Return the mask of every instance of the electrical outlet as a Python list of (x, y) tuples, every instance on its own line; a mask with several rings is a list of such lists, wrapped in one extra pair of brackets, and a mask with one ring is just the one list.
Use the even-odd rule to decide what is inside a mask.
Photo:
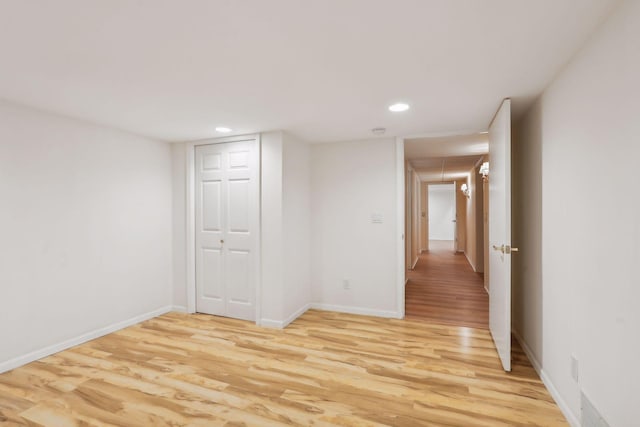
[(350, 288), (350, 280), (348, 279), (343, 279), (343, 289), (345, 290), (349, 290)]
[(574, 381), (578, 382), (579, 380), (579, 366), (578, 361), (575, 355), (571, 355), (571, 375), (574, 380)]

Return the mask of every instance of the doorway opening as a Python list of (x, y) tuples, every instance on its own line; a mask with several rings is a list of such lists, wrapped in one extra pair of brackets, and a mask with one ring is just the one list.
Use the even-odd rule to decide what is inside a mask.
[(486, 262), (488, 247), (487, 232), (488, 184), (483, 180), (479, 170), (484, 161), (488, 161), (488, 138), (486, 134), (475, 134), (432, 138), (405, 139), (406, 209), (406, 252), (405, 318), (422, 319), (435, 323), (489, 329), (489, 299), (485, 282)]
[(449, 250), (453, 252), (457, 251), (457, 238), (455, 182), (448, 183), (424, 183), (427, 193), (427, 199), (426, 213), (429, 241), (427, 241), (427, 249), (436, 247), (441, 250)]

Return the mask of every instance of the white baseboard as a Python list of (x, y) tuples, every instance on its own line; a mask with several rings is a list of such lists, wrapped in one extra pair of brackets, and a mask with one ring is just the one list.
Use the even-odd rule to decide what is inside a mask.
[(411, 270), (414, 270), (419, 260), (419, 257), (417, 257), (413, 264), (411, 268)]
[(177, 305), (173, 305), (171, 309), (171, 311), (173, 311), (183, 313), (188, 313), (188, 310), (186, 306)]
[(478, 273), (478, 270), (476, 266), (472, 262), (469, 257), (466, 251), (463, 251), (464, 254), (469, 264), (472, 268), (474, 272)]
[(269, 328), (279, 329), (283, 329), (283, 327), (284, 321), (275, 320), (266, 318), (263, 318), (258, 322), (258, 326)]
[(518, 332), (518, 331), (512, 328), (512, 332), (516, 339), (517, 339), (534, 368), (540, 377), (543, 383), (557, 404), (564, 416), (572, 427), (580, 427), (581, 423), (575, 413), (571, 410), (566, 402), (562, 397), (550, 378), (546, 373), (526, 342)]
[(287, 319), (284, 320), (283, 327), (287, 326), (295, 320), (302, 315), (311, 307), (311, 303), (308, 303), (303, 306), (290, 315)]
[(540, 377), (541, 375), (542, 367), (540, 363), (534, 355), (527, 343), (524, 340), (521, 335), (516, 329), (512, 327), (512, 333), (519, 343), (523, 349), (529, 360)]
[(0, 363), (0, 373), (2, 373), (67, 349), (127, 327), (164, 314), (173, 310), (173, 306), (165, 306), (152, 311), (103, 327), (64, 341), (60, 343), (51, 345)]
[(306, 304), (300, 308), (293, 313), (284, 320), (277, 320), (262, 318), (259, 323), (259, 326), (266, 327), (270, 328), (283, 329), (307, 311), (311, 306), (311, 304)]
[(366, 308), (347, 306), (335, 305), (320, 303), (310, 303), (302, 307), (287, 318), (281, 321), (272, 319), (262, 318), (259, 323), (259, 326), (271, 328), (282, 329), (289, 325), (292, 322), (310, 309), (316, 309), (326, 311), (330, 311), (353, 314), (364, 315), (388, 318), (394, 318), (398, 319), (402, 318), (397, 312), (393, 311), (378, 310)]
[(551, 395), (558, 405), (561, 411), (571, 426), (572, 427), (582, 427), (578, 417), (569, 407), (565, 400), (561, 396), (559, 392), (549, 377), (544, 370), (541, 370), (540, 375), (541, 379)]
[(334, 305), (322, 303), (312, 303), (309, 308), (327, 311), (332, 311), (353, 314), (366, 315), (387, 318), (394, 318), (399, 319), (403, 317), (397, 312), (393, 311), (380, 310), (358, 307), (348, 306)]

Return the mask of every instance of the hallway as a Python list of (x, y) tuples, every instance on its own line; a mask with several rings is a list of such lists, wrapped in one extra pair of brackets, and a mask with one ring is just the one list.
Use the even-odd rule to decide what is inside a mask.
[(429, 241), (430, 251), (421, 254), (414, 270), (408, 272), (409, 281), (406, 285), (405, 296), (405, 316), (409, 319), (419, 319), (442, 324), (480, 328), (487, 329), (489, 318), (489, 302), (488, 295), (484, 288), (483, 277), (482, 273), (475, 273), (463, 253), (454, 254), (452, 241)]

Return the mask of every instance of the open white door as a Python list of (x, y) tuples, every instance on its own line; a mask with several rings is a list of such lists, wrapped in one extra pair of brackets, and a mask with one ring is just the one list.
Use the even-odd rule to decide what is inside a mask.
[(489, 253), (490, 281), (489, 285), (490, 307), (490, 330), (505, 371), (511, 371), (511, 219), (511, 108), (510, 99), (505, 99), (495, 116), (489, 128), (489, 148), (490, 160), (489, 187)]

